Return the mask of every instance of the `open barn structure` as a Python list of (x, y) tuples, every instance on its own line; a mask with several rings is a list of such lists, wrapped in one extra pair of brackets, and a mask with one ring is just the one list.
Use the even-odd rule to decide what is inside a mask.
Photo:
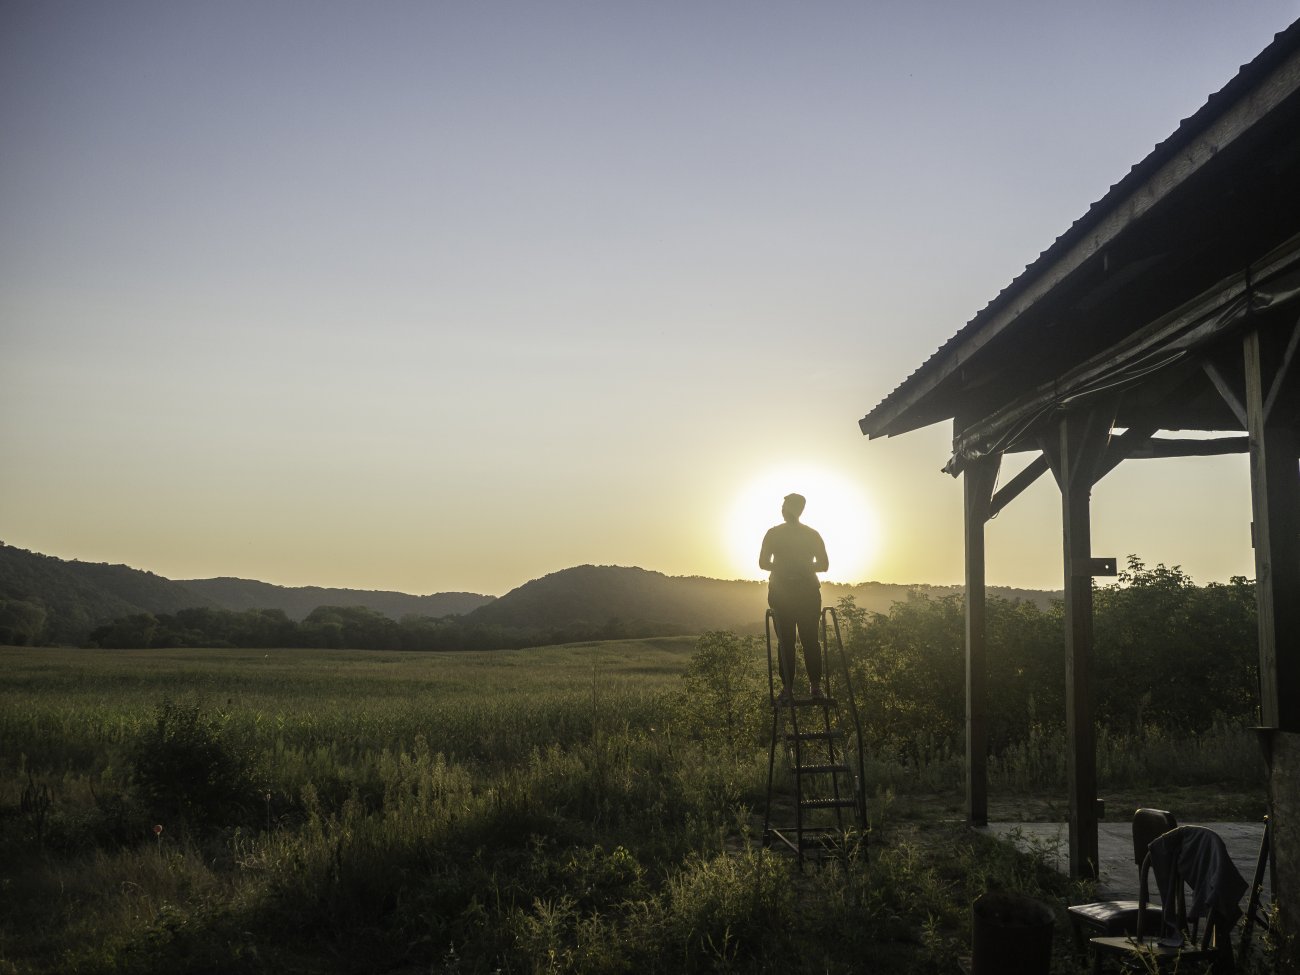
[[(1300, 932), (1300, 571), (1300, 93), (1300, 25), (1297, 20), (1129, 172), (983, 309), (859, 422), (871, 438), (899, 435), (940, 421), (953, 422), (953, 448), (944, 470), (963, 479), (967, 632), (967, 819), (987, 822), (985, 524), (1034, 481), (1050, 472), (1061, 492), (1064, 586), (1070, 869), (1075, 876), (1095, 876), (1098, 861), (1095, 732), (1091, 676), (1093, 576), (1115, 574), (1114, 559), (1094, 558), (1090, 542), (1090, 491), (1120, 462), (1239, 452), (1251, 470), (1251, 509), (1240, 514), (1252, 531), (1259, 613), (1260, 736), (1268, 766), (1274, 854), (1273, 886), (1286, 930)], [(1012, 452), (1033, 452), (1029, 465), (998, 487), (1001, 459)]]

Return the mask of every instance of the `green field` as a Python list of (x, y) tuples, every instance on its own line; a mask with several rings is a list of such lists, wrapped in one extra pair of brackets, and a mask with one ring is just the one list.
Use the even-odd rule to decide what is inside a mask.
[[(758, 647), (730, 639), (734, 682), (715, 680), (693, 638), (668, 638), (492, 652), (425, 653), (276, 650), (126, 651), (0, 648), (0, 972), (384, 972), (403, 973), (536, 972), (871, 971), (948, 972), (969, 946), (969, 901), (987, 887), (1019, 888), (1056, 903), (1085, 894), (1037, 863), (944, 821), (958, 804), (952, 748), (937, 749), (932, 763), (905, 768), (887, 756), (869, 754), (872, 829), (846, 860), (803, 872), (757, 843), (766, 777), (765, 684)], [(1057, 970), (1075, 970), (1063, 949)], [(1022, 795), (1021, 809), (1043, 805)]]
[(347, 761), (381, 748), (408, 749), (418, 735), (455, 760), (491, 763), (512, 762), (535, 746), (580, 740), (592, 734), (594, 719), (619, 715), (641, 723), (678, 682), (695, 639), (663, 639), (554, 647), (533, 650), (447, 653), (304, 650), (171, 650), (125, 651), (14, 648), (0, 650), (5, 679), (0, 691), (0, 727), (10, 760), (22, 752), (41, 770), (75, 774), (93, 772), (101, 749), (126, 742), (151, 720), (155, 706), (163, 700), (183, 701), (220, 713), (278, 747), (300, 752), (328, 748)]

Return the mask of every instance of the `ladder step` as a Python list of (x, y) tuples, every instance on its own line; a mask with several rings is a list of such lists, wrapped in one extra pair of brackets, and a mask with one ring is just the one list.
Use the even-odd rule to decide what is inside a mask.
[(857, 804), (856, 798), (842, 798), (838, 799), (830, 798), (824, 798), (822, 799), (811, 799), (800, 801), (800, 807), (808, 809), (847, 808), (854, 808)]
[(833, 730), (829, 732), (822, 731), (820, 732), (801, 732), (797, 734), (790, 733), (786, 733), (784, 738), (787, 742), (802, 741), (827, 740), (838, 740), (844, 738), (844, 732), (837, 730)]
[(831, 826), (803, 826), (801, 839), (798, 826), (793, 825), (778, 827), (769, 827), (768, 836), (780, 841), (796, 852), (802, 849), (811, 849), (824, 847), (828, 840), (838, 840), (843, 838), (845, 832), (842, 828)]
[(844, 764), (808, 764), (800, 766), (794, 766), (793, 771), (798, 774), (850, 773), (850, 768)]
[(816, 698), (807, 697), (805, 698), (794, 698), (788, 701), (781, 702), (777, 702), (776, 707), (787, 707), (791, 706), (800, 707), (818, 706), (831, 707), (837, 707), (838, 705), (835, 699), (828, 697), (818, 699)]

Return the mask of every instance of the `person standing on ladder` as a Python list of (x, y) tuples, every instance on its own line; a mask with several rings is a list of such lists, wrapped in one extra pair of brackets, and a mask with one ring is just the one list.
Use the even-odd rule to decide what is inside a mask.
[(822, 700), (822, 658), (818, 635), (821, 606), (819, 573), (828, 570), (828, 560), (823, 539), (817, 531), (799, 521), (806, 503), (804, 496), (792, 493), (785, 497), (781, 510), (784, 522), (768, 530), (764, 537), (759, 557), (760, 569), (769, 572), (768, 601), (778, 638), (778, 655), (782, 689), (777, 699), (779, 704), (789, 704), (793, 698), (792, 688), (796, 664), (795, 635), (802, 646), (812, 699)]

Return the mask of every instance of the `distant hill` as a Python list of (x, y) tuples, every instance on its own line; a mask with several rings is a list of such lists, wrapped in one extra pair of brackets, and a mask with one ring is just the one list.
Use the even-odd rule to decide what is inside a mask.
[[(625, 622), (660, 624), (665, 632), (696, 632), (706, 629), (730, 629), (743, 632), (761, 630), (766, 606), (766, 583), (743, 580), (726, 581), (699, 577), (672, 577), (653, 571), (632, 567), (584, 565), (555, 572), (527, 583), (467, 615), (466, 622), (518, 627), (544, 628), (575, 623), (603, 624), (616, 618)], [(870, 582), (856, 585), (825, 583), (822, 587), (824, 605), (835, 605), (844, 595), (852, 595), (859, 606), (883, 614), (895, 603), (920, 594), (939, 596), (962, 592), (961, 587), (915, 586)], [(1044, 608), (1060, 594), (990, 587), (990, 592), (1005, 598), (1028, 600)]]
[(92, 629), (121, 617), (143, 613), (163, 614), (194, 607), (242, 611), (250, 609), (281, 609), (291, 618), (299, 621), (319, 605), (363, 606), (397, 619), (408, 614), (437, 617), (464, 613), (491, 601), (495, 597), (465, 593), (453, 593), (418, 596), (399, 593), (312, 587), (289, 588), (248, 580), (226, 579), (176, 581), (127, 566), (64, 560), (0, 543), (0, 634), (7, 632), (7, 627), (38, 618), (43, 642), (82, 644)]
[(395, 619), (408, 615), (435, 617), (466, 614), (495, 600), (492, 596), (463, 592), (412, 595), (393, 591), (377, 591), (313, 587), (284, 587), (258, 581), (226, 577), (183, 581), (179, 583), (223, 608), (237, 611), (270, 608), (283, 610), (290, 619), (300, 621), (319, 606), (363, 606)]
[(62, 560), (0, 543), (0, 601), (26, 602), (39, 606), (44, 612), (45, 639), (54, 642), (79, 643), (93, 627), (118, 617), (145, 612), (170, 612), (189, 607), (203, 606), (217, 608), (218, 604), (164, 577), (125, 566)]
[[(20, 642), (21, 634), (44, 642), (83, 643), (92, 629), (120, 618), (143, 613), (172, 614), (181, 609), (203, 607), (240, 612), (257, 609), (277, 609), (299, 622), (319, 606), (363, 607), (397, 620), (406, 615), (437, 618), (458, 615), (466, 625), (494, 626), (516, 631), (550, 631), (583, 626), (600, 629), (617, 620), (638, 633), (685, 634), (711, 629), (761, 632), (766, 604), (766, 585), (755, 581), (670, 576), (636, 567), (583, 565), (558, 571), (527, 583), (499, 597), (460, 592), (416, 596), (398, 592), (308, 587), (283, 587), (252, 580), (225, 578), (175, 581), (127, 566), (64, 560), (0, 544), (0, 642)], [(835, 605), (844, 595), (852, 595), (859, 606), (883, 614), (895, 603), (922, 594), (942, 596), (961, 592), (961, 587), (866, 583), (855, 585), (825, 583), (821, 588), (825, 605)], [(1059, 593), (990, 587), (991, 594), (1029, 601), (1045, 608)]]

